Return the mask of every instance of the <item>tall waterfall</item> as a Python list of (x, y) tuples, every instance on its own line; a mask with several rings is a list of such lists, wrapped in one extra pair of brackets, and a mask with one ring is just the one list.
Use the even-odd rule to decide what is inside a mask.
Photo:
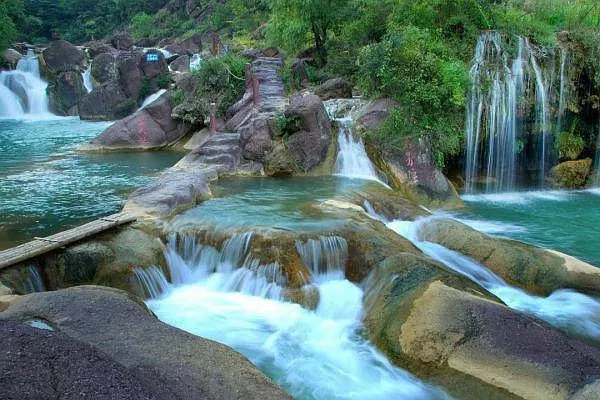
[(31, 49), (26, 56), (19, 60), (16, 70), (0, 72), (0, 117), (17, 119), (29, 115), (48, 115), (48, 99), (46, 91), (47, 83), (40, 78), (39, 61)]
[[(487, 192), (501, 192), (514, 190), (518, 184), (517, 179), (520, 170), (527, 169), (535, 173), (536, 186), (544, 187), (545, 171), (549, 168), (552, 152), (553, 132), (551, 128), (549, 112), (550, 86), (545, 73), (537, 59), (537, 52), (526, 38), (517, 38), (515, 56), (511, 55), (499, 32), (486, 32), (479, 37), (470, 71), (470, 91), (467, 105), (466, 124), (466, 148), (465, 186), (467, 194), (476, 192), (478, 179), (485, 177), (483, 190)], [(529, 116), (527, 110), (523, 110), (526, 101), (530, 96), (535, 103), (535, 127), (524, 126)], [(561, 108), (560, 113), (564, 112), (565, 72), (566, 52), (561, 59)]]

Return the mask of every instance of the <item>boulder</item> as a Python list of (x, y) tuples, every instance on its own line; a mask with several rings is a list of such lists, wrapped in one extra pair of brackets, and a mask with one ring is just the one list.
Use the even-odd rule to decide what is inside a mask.
[(162, 49), (172, 54), (173, 55), (172, 57), (183, 55), (187, 55), (188, 53), (187, 49), (182, 46), (179, 44), (175, 44), (171, 43), (173, 44), (167, 44), (162, 47)]
[(352, 91), (353, 85), (345, 79), (341, 77), (328, 80), (322, 84), (316, 89), (315, 93), (324, 100), (334, 99), (339, 98), (352, 98)]
[(243, 151), (243, 157), (249, 160), (263, 162), (266, 155), (273, 149), (273, 142), (271, 138), (271, 128), (266, 118), (262, 116), (258, 116), (253, 118), (240, 129), (241, 144)]
[[(140, 67), (145, 77), (150, 80), (159, 77), (163, 75), (168, 75), (168, 68), (167, 63), (163, 54), (159, 51), (149, 50), (143, 58), (142, 56), (140, 63)], [(149, 59), (148, 55), (152, 54), (156, 54), (159, 59), (155, 60)]]
[[(1, 369), (9, 372), (16, 382), (3, 381), (3, 390), (29, 378), (27, 387), (50, 391), (71, 389), (77, 398), (97, 385), (99, 392), (90, 392), (90, 397), (99, 397), (99, 393), (137, 393), (139, 398), (162, 399), (290, 399), (285, 393), (237, 352), (221, 344), (198, 337), (158, 321), (142, 303), (119, 290), (90, 286), (81, 286), (58, 291), (32, 294), (21, 298), (0, 315), (0, 319), (18, 322), (38, 320), (51, 327), (54, 338), (48, 333), (35, 335), (29, 331), (22, 330), (24, 335), (17, 334), (1, 335), (2, 339), (11, 338), (13, 344), (24, 343), (32, 352), (14, 352), (8, 350), (21, 347), (2, 346)], [(49, 382), (72, 382), (74, 387), (65, 388), (52, 386), (45, 388), (44, 377)], [(7, 361), (8, 357), (27, 367), (32, 366), (31, 376), (25, 374), (28, 369), (16, 369)], [(52, 364), (65, 367), (55, 370), (42, 363), (32, 363), (37, 357)], [(76, 376), (88, 376), (93, 380), (76, 381)], [(68, 345), (78, 342), (71, 353)], [(74, 361), (73, 369), (68, 367), (69, 360)], [(105, 396), (108, 398), (131, 398), (127, 396), (120, 397)], [(39, 370), (40, 374), (32, 375)]]
[(600, 269), (569, 256), (556, 252), (529, 245), (513, 240), (491, 237), (475, 230), (455, 220), (444, 218), (433, 218), (422, 224), (419, 233), (421, 239), (439, 244), (469, 257), (483, 264), (510, 284), (520, 287), (532, 293), (547, 295), (560, 288), (569, 288), (596, 295), (600, 294)]
[(396, 101), (386, 98), (375, 100), (367, 105), (360, 114), (358, 119), (358, 123), (365, 131), (374, 130), (380, 127), (380, 126), (389, 114), (390, 110), (391, 110), (399, 105)]
[(331, 139), (331, 135), (325, 132), (319, 131), (299, 131), (290, 136), (286, 143), (288, 151), (291, 155), (296, 165), (301, 172), (307, 172), (320, 164), (324, 161), (327, 155), (329, 146)]
[(110, 81), (97, 87), (88, 94), (81, 98), (79, 105), (79, 115), (82, 120), (91, 120), (102, 121), (115, 120), (124, 117), (136, 109), (136, 102), (128, 98), (121, 88), (118, 82)]
[(85, 69), (84, 65), (85, 59), (85, 53), (74, 45), (64, 40), (58, 40), (50, 43), (50, 44), (42, 53), (43, 63), (47, 69), (52, 74), (57, 74), (61, 72), (73, 71), (77, 71), (81, 72)]
[(269, 154), (265, 158), (265, 172), (268, 176), (275, 177), (291, 176), (297, 174), (297, 166), (293, 157), (286, 147), (282, 144), (277, 144)]
[(133, 46), (133, 40), (130, 35), (126, 32), (116, 32), (110, 37), (109, 42), (115, 49), (120, 50), (130, 50)]
[(119, 76), (119, 71), (117, 67), (116, 58), (114, 54), (108, 53), (102, 53), (94, 56), (91, 66), (91, 75), (94, 81), (99, 84), (103, 84), (110, 81), (116, 81)]
[(82, 97), (87, 96), (87, 91), (83, 84), (83, 79), (81, 73), (74, 71), (60, 72), (55, 80), (49, 83), (47, 91), (48, 91), (50, 105), (52, 110), (57, 114), (62, 115), (78, 115), (77, 105)]
[(289, 105), (285, 110), (284, 114), (287, 119), (296, 119), (300, 122), (300, 129), (311, 132), (319, 132), (327, 135), (331, 135), (331, 124), (322, 100), (318, 96), (307, 93), (292, 95), (289, 101)]
[(116, 54), (117, 50), (110, 45), (102, 41), (91, 41), (85, 45), (86, 48), (89, 55), (92, 59), (101, 54), (105, 53)]
[(172, 168), (165, 173), (154, 183), (136, 190), (130, 196), (124, 208), (124, 211), (142, 215), (165, 217), (194, 206), (200, 201), (207, 198), (211, 195), (210, 189), (208, 184), (211, 179), (216, 179), (217, 174), (214, 168)]
[(179, 44), (188, 54), (194, 54), (199, 53), (202, 49), (202, 39), (201, 35), (197, 34), (194, 34), (188, 38), (181, 41)]
[(307, 71), (307, 66), (304, 60), (295, 58), (291, 63), (291, 77), (290, 75), (291, 80), (290, 85), (291, 83), (292, 88), (306, 88), (309, 84), (309, 79)]
[(10, 69), (15, 69), (18, 62), (23, 56), (21, 53), (14, 49), (10, 48), (8, 48), (3, 52), (2, 57), (7, 64), (12, 68)]
[(190, 132), (190, 126), (186, 124), (178, 124), (171, 118), (171, 100), (169, 95), (164, 95), (151, 104), (142, 109), (110, 126), (87, 145), (80, 149), (85, 150), (122, 149), (148, 149), (165, 147), (177, 141)]
[(182, 55), (178, 57), (172, 62), (171, 62), (169, 66), (172, 71), (179, 72), (189, 72), (190, 68), (190, 56), (186, 55)]
[(569, 189), (584, 188), (591, 173), (592, 161), (591, 157), (581, 160), (567, 161), (554, 166), (549, 172), (546, 179), (548, 184), (554, 188)]
[(136, 100), (141, 97), (140, 93), (144, 80), (143, 73), (140, 67), (142, 55), (139, 53), (134, 52), (132, 53), (121, 53), (117, 59), (117, 67), (119, 79), (119, 83), (125, 94), (130, 98)]
[(485, 398), (490, 399), (522, 398), (531, 399), (566, 399), (593, 384), (600, 378), (600, 350), (576, 340), (540, 321), (509, 309), (466, 279), (450, 273), (440, 266), (421, 256), (399, 254), (386, 260), (373, 270), (365, 285), (365, 325), (372, 341), (397, 365), (443, 386), (454, 396), (468, 400)]

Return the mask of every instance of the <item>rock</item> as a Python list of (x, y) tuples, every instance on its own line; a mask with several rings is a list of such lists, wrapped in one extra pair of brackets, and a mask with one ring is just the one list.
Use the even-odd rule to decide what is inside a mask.
[[(119, 290), (89, 286), (81, 286), (53, 292), (38, 293), (22, 297), (7, 310), (0, 314), (0, 319), (23, 322), (34, 319), (42, 321), (53, 328), (52, 332), (59, 341), (38, 334), (31, 340), (28, 332), (24, 336), (12, 334), (0, 337), (16, 337), (28, 345), (32, 352), (15, 352), (10, 356), (29, 366), (28, 359), (39, 357), (59, 365), (67, 355), (80, 362), (81, 368), (67, 368), (55, 370), (51, 376), (42, 371), (54, 371), (40, 363), (40, 374), (60, 381), (59, 377), (68, 381), (69, 376), (85, 375), (91, 368), (96, 374), (90, 374), (92, 379), (108, 376), (111, 380), (98, 382), (100, 393), (128, 389), (128, 377), (139, 386), (131, 388), (133, 392), (140, 394), (140, 398), (170, 399), (286, 399), (290, 398), (243, 357), (228, 347), (190, 334), (162, 323), (155, 318), (142, 303)], [(43, 344), (69, 343), (67, 338), (87, 346), (78, 346), (74, 352), (62, 352), (60, 348)], [(89, 390), (94, 383), (86, 381), (79, 383), (75, 381), (78, 390)], [(16, 382), (20, 382), (26, 369), (10, 369), (16, 373)], [(0, 361), (4, 370), (10, 368), (8, 363)], [(54, 359), (50, 356), (40, 357), (48, 353), (60, 356)], [(5, 351), (1, 360), (7, 360)], [(87, 365), (98, 366), (96, 370)], [(98, 397), (98, 392), (89, 395)], [(53, 390), (54, 386), (50, 386), (47, 390)], [(7, 349), (20, 347), (1, 347)], [(77, 398), (82, 395), (77, 391)]]
[(23, 56), (21, 53), (14, 49), (10, 48), (8, 48), (3, 52), (2, 56), (4, 60), (11, 68), (11, 69), (15, 69), (18, 62)]
[(101, 53), (94, 57), (91, 66), (91, 75), (94, 81), (100, 85), (110, 81), (116, 81), (119, 76), (119, 71), (117, 67), (116, 58), (113, 54), (109, 53)]
[(154, 47), (157, 45), (158, 41), (159, 40), (152, 38), (147, 37), (143, 38), (137, 39), (133, 42), (135, 47), (146, 48)]
[(201, 35), (197, 34), (195, 34), (184, 40), (178, 43), (188, 54), (194, 54), (199, 53), (202, 49), (202, 39)]
[(265, 158), (265, 172), (268, 176), (275, 177), (291, 176), (297, 174), (297, 165), (292, 155), (283, 144), (277, 144), (274, 148)]
[(190, 56), (186, 55), (183, 55), (178, 57), (172, 62), (171, 62), (169, 66), (172, 71), (179, 72), (189, 72), (190, 68)]
[(90, 93), (81, 98), (79, 105), (79, 115), (82, 120), (102, 120), (107, 121), (122, 118), (134, 111), (136, 107), (136, 102), (128, 98), (116, 81), (111, 81), (94, 88)]
[(175, 214), (175, 213), (196, 205), (198, 201), (210, 197), (211, 193), (208, 184), (209, 180), (216, 178), (216, 171), (211, 168), (188, 168), (184, 169), (179, 168), (175, 169), (171, 169), (164, 174), (154, 183), (136, 190), (130, 196), (123, 210), (141, 215), (147, 215), (163, 217)]
[(92, 59), (99, 55), (105, 53), (114, 54), (118, 53), (116, 49), (108, 44), (102, 41), (91, 41), (85, 45), (89, 55)]
[(142, 54), (138, 53), (121, 53), (117, 59), (117, 67), (119, 78), (119, 83), (125, 94), (131, 99), (136, 100), (141, 97), (140, 92), (144, 81), (143, 73), (140, 67)]
[(365, 325), (373, 342), (399, 366), (444, 386), (455, 397), (467, 399), (493, 398), (564, 399), (600, 378), (600, 350), (571, 338), (542, 322), (514, 311), (499, 303), (465, 278), (452, 274), (424, 257), (400, 254), (386, 260), (373, 270), (365, 285)]
[(58, 40), (50, 43), (50, 46), (42, 52), (43, 63), (52, 74), (57, 74), (61, 72), (76, 71), (82, 72), (85, 68), (84, 66), (85, 56), (84, 52), (69, 42), (62, 40)]
[(47, 89), (51, 108), (56, 114), (63, 115), (78, 115), (77, 105), (80, 99), (88, 94), (83, 84), (83, 79), (81, 73), (74, 71), (60, 72), (54, 81), (50, 82)]
[(243, 151), (243, 157), (249, 160), (261, 162), (265, 161), (265, 157), (273, 148), (273, 143), (271, 139), (271, 128), (266, 118), (260, 116), (251, 119), (247, 124), (240, 128), (241, 143)]
[(285, 117), (289, 120), (297, 121), (301, 131), (292, 134), (287, 141), (287, 146), (290, 153), (294, 159), (299, 170), (306, 172), (315, 167), (325, 160), (331, 140), (331, 124), (328, 117), (323, 103), (318, 96), (308, 94), (294, 95), (290, 99), (290, 104), (284, 113)]
[(345, 79), (341, 77), (328, 80), (322, 84), (317, 88), (315, 92), (321, 99), (326, 100), (340, 98), (352, 98), (352, 91), (353, 85)]
[(244, 162), (240, 145), (240, 135), (236, 133), (219, 132), (208, 136), (202, 145), (198, 146), (179, 162), (175, 167), (178, 168), (210, 168), (217, 172), (220, 176), (225, 175), (234, 175), (238, 173)]
[(149, 149), (165, 147), (174, 143), (185, 136), (190, 130), (190, 126), (186, 124), (178, 124), (171, 118), (171, 101), (169, 95), (164, 95), (151, 104), (142, 109), (110, 126), (87, 145), (80, 148), (84, 150), (123, 149)]
[(12, 305), (12, 304), (21, 296), (17, 295), (7, 294), (9, 295), (0, 295), (0, 312), (3, 311)]
[[(153, 50), (149, 50), (145, 55), (145, 56), (141, 58), (140, 67), (143, 72), (145, 78), (152, 80), (152, 79), (165, 75), (168, 75), (168, 68), (167, 63), (163, 54), (159, 51)], [(148, 55), (152, 54), (156, 54), (158, 58), (155, 62), (148, 59)]]
[(10, 295), (13, 293), (12, 289), (9, 288), (5, 286), (0, 282), (0, 296), (9, 295)]
[(163, 46), (163, 50), (167, 51), (175, 56), (187, 55), (188, 53), (187, 49), (182, 46), (178, 44), (167, 44)]
[(581, 160), (567, 161), (554, 166), (549, 172), (546, 179), (548, 184), (555, 188), (567, 189), (584, 188), (591, 173), (592, 161), (591, 157)]
[[(92, 283), (96, 275), (102, 266), (111, 262), (115, 259), (115, 254), (112, 249), (103, 243), (94, 241), (88, 241), (68, 248), (63, 251), (59, 257), (63, 258), (60, 262), (64, 263), (64, 277), (60, 277), (60, 283), (52, 286), (58, 288)], [(56, 281), (57, 274), (46, 274), (51, 276), (54, 275), (52, 280)], [(47, 271), (52, 268), (46, 268)]]
[(454, 220), (443, 218), (434, 218), (421, 225), (419, 234), (421, 239), (439, 244), (469, 257), (483, 264), (510, 284), (520, 287), (532, 293), (547, 295), (560, 288), (568, 288), (597, 295), (600, 294), (600, 269), (564, 254), (536, 247), (512, 240), (497, 238), (488, 236)]
[(380, 99), (370, 102), (364, 109), (358, 119), (358, 123), (363, 129), (368, 131), (377, 129), (387, 117), (389, 115), (389, 111), (398, 106), (399, 104), (392, 99), (384, 98), (385, 99)]
[(116, 32), (111, 36), (109, 40), (111, 45), (118, 50), (130, 50), (133, 46), (133, 40), (130, 35), (126, 32)]

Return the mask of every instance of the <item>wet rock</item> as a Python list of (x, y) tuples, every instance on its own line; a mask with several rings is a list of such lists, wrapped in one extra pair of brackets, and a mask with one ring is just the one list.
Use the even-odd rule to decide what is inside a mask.
[(243, 155), (246, 159), (260, 162), (264, 161), (265, 157), (273, 148), (273, 143), (271, 139), (271, 128), (266, 118), (262, 117), (254, 117), (240, 129), (241, 142), (243, 149)]
[(171, 114), (172, 110), (170, 96), (166, 93), (153, 103), (110, 126), (87, 145), (81, 147), (82, 150), (129, 149), (148, 149), (164, 147), (174, 143), (184, 137), (191, 129), (190, 125), (178, 123), (172, 119)]
[(130, 99), (137, 100), (140, 96), (140, 92), (143, 84), (144, 78), (141, 68), (140, 67), (142, 54), (133, 52), (135, 53), (122, 53), (117, 58), (117, 68), (119, 79), (119, 83), (124, 92)]
[(101, 53), (94, 57), (92, 62), (91, 69), (91, 75), (94, 81), (98, 83), (98, 84), (102, 84), (110, 81), (114, 81), (118, 79), (119, 73), (116, 62), (116, 58), (113, 54), (109, 53)]
[(189, 72), (190, 68), (190, 57), (187, 55), (183, 55), (178, 57), (172, 62), (171, 62), (169, 66), (172, 71), (179, 72)]
[(587, 293), (600, 294), (600, 269), (569, 256), (529, 245), (516, 241), (488, 236), (454, 220), (443, 218), (434, 218), (421, 226), (420, 235), (422, 239), (436, 243), (463, 254), (483, 264), (510, 284), (518, 286), (530, 292), (543, 295), (547, 295), (560, 288), (570, 288)]
[(326, 100), (340, 98), (352, 98), (352, 91), (353, 85), (345, 79), (341, 77), (328, 80), (322, 84), (317, 88), (315, 92), (321, 99)]
[(11, 69), (15, 69), (18, 62), (23, 56), (21, 53), (14, 49), (10, 48), (8, 48), (3, 52), (2, 56), (4, 60), (11, 68)]
[(48, 71), (52, 74), (57, 74), (61, 72), (74, 71), (78, 71), (82, 72), (84, 69), (85, 53), (69, 42), (62, 40), (58, 40), (52, 42), (42, 53), (43, 63)]
[(567, 161), (554, 166), (549, 172), (546, 179), (548, 184), (555, 188), (568, 189), (584, 188), (591, 173), (592, 161), (591, 157), (586, 159), (571, 161)]
[(117, 82), (111, 81), (96, 87), (88, 94), (81, 99), (79, 105), (79, 114), (81, 119), (86, 120), (102, 120), (107, 121), (122, 118), (134, 111), (136, 107), (136, 102), (128, 98)]
[(76, 71), (60, 72), (55, 80), (50, 82), (47, 89), (51, 108), (56, 114), (63, 115), (77, 115), (78, 113), (77, 106), (81, 98), (88, 94), (83, 84), (83, 79), (81, 73)]
[(540, 321), (513, 311), (501, 304), (466, 279), (451, 273), (424, 257), (400, 254), (382, 262), (371, 274), (365, 286), (365, 323), (372, 341), (398, 365), (418, 375), (443, 385), (455, 396), (466, 399), (495, 398), (564, 399), (600, 378), (600, 351), (588, 345), (573, 339)]
[(297, 173), (297, 165), (292, 155), (283, 144), (279, 144), (265, 157), (265, 172), (268, 176), (275, 177), (291, 176)]
[(100, 54), (107, 53), (117, 53), (116, 49), (103, 41), (91, 41), (85, 45), (89, 55), (92, 59)]
[[(51, 361), (44, 351), (52, 354), (52, 346), (44, 346), (41, 340), (69, 344), (67, 338), (85, 345), (77, 348), (75, 352), (58, 352), (64, 355), (52, 361), (57, 363), (80, 359), (84, 368), (64, 369), (70, 376), (85, 375), (89, 364), (100, 367), (106, 359), (107, 367), (96, 369), (92, 379), (106, 376), (112, 378), (108, 382), (127, 383), (127, 377), (136, 377), (129, 382), (140, 384), (134, 388), (138, 394), (149, 393), (147, 398), (198, 399), (285, 399), (290, 398), (242, 356), (228, 347), (190, 334), (162, 323), (155, 318), (142, 303), (119, 290), (89, 286), (81, 286), (53, 292), (39, 293), (22, 297), (7, 310), (0, 314), (0, 319), (20, 322), (35, 319), (43, 321), (54, 329), (58, 342), (37, 335), (39, 346), (27, 336), (11, 335), (5, 337), (20, 337), (21, 343), (27, 344), (32, 351), (25, 353), (16, 352), (11, 356), (26, 363), (32, 356)], [(103, 380), (100, 392), (112, 390), (126, 390), (127, 386), (113, 387)], [(88, 390), (88, 384), (78, 383), (77, 389)], [(93, 354), (82, 349), (94, 349), (98, 357), (88, 357)], [(69, 381), (69, 377), (57, 372), (55, 380), (59, 377)], [(24, 377), (23, 370), (18, 369), (19, 377)], [(9, 364), (3, 362), (3, 367), (7, 369)]]
[(384, 98), (370, 102), (364, 109), (359, 117), (358, 122), (363, 129), (368, 130), (374, 130), (380, 127), (380, 126), (387, 117), (392, 109), (399, 105), (395, 100)]

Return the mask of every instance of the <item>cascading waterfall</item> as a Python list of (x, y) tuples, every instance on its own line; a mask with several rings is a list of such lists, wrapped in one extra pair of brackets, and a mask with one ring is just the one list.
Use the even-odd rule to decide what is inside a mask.
[(189, 67), (190, 71), (194, 71), (199, 69), (201, 65), (202, 61), (200, 54), (195, 54), (190, 57), (190, 62)]
[(17, 119), (28, 115), (41, 116), (50, 114), (48, 110), (48, 99), (46, 91), (47, 85), (40, 77), (39, 62), (36, 55), (30, 50), (27, 55), (19, 60), (16, 70), (0, 72), (0, 117), (5, 118)]
[(156, 92), (152, 94), (145, 98), (142, 104), (138, 110), (138, 111), (143, 109), (146, 107), (151, 104), (159, 98), (165, 93), (166, 93), (166, 89), (161, 89)]
[[(315, 279), (319, 292), (319, 303), (316, 311), (307, 310), (296, 304), (282, 301), (280, 294), (284, 282), (278, 264), (262, 265), (251, 257), (250, 251), (253, 233), (243, 233), (226, 240), (219, 250), (212, 246), (200, 244), (193, 236), (170, 235), (165, 251), (165, 256), (173, 283), (164, 288), (164, 277), (158, 268), (147, 269), (147, 274), (138, 273), (138, 282), (143, 284), (151, 277), (146, 292), (154, 297), (147, 301), (148, 306), (162, 321), (194, 334), (226, 344), (245, 355), (296, 399), (374, 399), (407, 398), (421, 400), (450, 398), (447, 394), (418, 380), (410, 374), (394, 366), (367, 341), (360, 336), (362, 312), (362, 289), (334, 273), (342, 270), (348, 257), (347, 244), (342, 237), (326, 236), (295, 243), (306, 265), (324, 279)], [(163, 290), (162, 295), (156, 296), (156, 288)]]
[(394, 221), (387, 224), (389, 228), (409, 240), (424, 253), (455, 271), (465, 276), (500, 298), (508, 307), (537, 317), (560, 329), (596, 340), (600, 339), (600, 301), (592, 297), (570, 290), (562, 289), (554, 292), (545, 298), (532, 295), (520, 289), (511, 286), (484, 266), (477, 262), (461, 254), (434, 243), (425, 241), (420, 238), (419, 231), (421, 225), (429, 222), (431, 217), (413, 222), (409, 221)]
[(560, 77), (559, 90), (559, 104), (558, 108), (557, 121), (556, 125), (557, 133), (560, 133), (563, 129), (563, 118), (565, 113), (567, 96), (566, 83), (567, 78), (565, 69), (566, 65), (567, 59), (569, 55), (566, 48), (564, 46), (561, 50)]
[[(537, 172), (537, 186), (543, 187), (551, 153), (552, 132), (549, 128), (549, 97), (548, 86), (530, 42), (523, 38), (517, 38), (517, 54), (511, 62), (500, 32), (486, 32), (479, 37), (470, 71), (470, 89), (466, 117), (466, 142), (465, 189), (467, 193), (478, 192), (477, 178), (485, 176), (485, 192), (503, 192), (515, 190), (517, 183), (517, 173), (521, 165), (533, 164)], [(536, 130), (525, 135), (524, 120), (528, 116), (522, 116), (520, 108), (523, 99), (530, 94), (535, 92)], [(538, 151), (525, 149), (525, 143), (533, 135), (539, 138)], [(565, 66), (563, 64), (561, 74), (562, 112), (564, 112), (564, 77)], [(566, 56), (561, 63), (566, 63)], [(533, 86), (528, 83), (534, 81)]]
[(84, 72), (82, 73), (83, 83), (86, 90), (89, 94), (93, 89), (93, 83), (91, 75), (91, 61), (90, 64)]

